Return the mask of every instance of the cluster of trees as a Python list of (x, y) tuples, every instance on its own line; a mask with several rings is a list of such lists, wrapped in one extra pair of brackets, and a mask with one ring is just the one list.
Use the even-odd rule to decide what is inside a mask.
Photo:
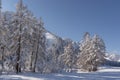
[[(41, 71), (41, 68), (43, 67), (45, 58), (45, 38), (44, 33), (45, 35), (45, 30), (43, 26), (43, 23), (41, 19), (37, 19), (37, 18), (33, 16), (32, 12), (29, 11), (25, 5), (23, 5), (22, 0), (20, 0), (18, 4), (16, 6), (16, 11), (15, 13), (5, 12), (2, 14), (1, 15), (0, 32), (0, 58), (2, 66), (2, 70), (13, 71), (18, 72), (16, 73), (23, 71), (33, 71), (35, 72), (36, 70)], [(40, 66), (41, 64), (42, 66)]]
[(60, 71), (63, 70), (67, 72), (71, 72), (74, 69), (80, 69), (86, 71), (96, 71), (99, 65), (100, 66), (102, 64), (104, 64), (105, 60), (105, 53), (106, 51), (104, 42), (98, 35), (94, 35), (92, 38), (88, 32), (86, 32), (83, 38), (82, 42), (76, 44), (80, 47), (75, 48), (77, 47), (75, 45), (74, 47), (74, 42), (69, 40), (70, 41), (67, 41), (67, 44), (66, 41), (64, 42), (63, 40), (63, 43), (66, 43), (66, 44), (61, 46), (63, 46), (63, 51), (60, 52), (63, 52), (56, 56), (57, 55), (54, 55), (58, 53), (58, 52), (56, 53), (55, 51), (55, 54), (53, 52), (52, 55), (57, 58), (53, 59), (55, 58), (52, 58), (54, 62), (55, 60), (56, 67), (54, 67), (55, 72), (56, 71)]
[(81, 44), (80, 45), (80, 51), (82, 52), (80, 52), (77, 64), (79, 67), (80, 68), (84, 70), (91, 71), (96, 71), (98, 66), (101, 64), (103, 64), (105, 60), (105, 53), (106, 49), (105, 51), (105, 45), (103, 41), (98, 35), (94, 35), (93, 38), (91, 38), (89, 33), (87, 33), (89, 32), (85, 33), (84, 38)]
[(74, 46), (74, 42), (72, 41), (68, 41), (66, 44), (65, 41), (60, 38), (58, 39), (60, 43), (61, 42), (59, 46), (55, 45), (53, 45), (54, 47), (47, 51), (46, 42), (46, 35), (45, 37), (46, 30), (44, 29), (44, 25), (41, 19), (38, 19), (35, 17), (33, 15), (22, 2), (22, 0), (20, 0), (17, 5), (16, 7), (16, 11), (15, 13), (11, 12), (5, 12), (1, 15), (0, 24), (0, 70), (7, 72), (24, 72), (28, 71), (44, 73), (59, 72), (64, 71), (71, 72), (73, 68), (78, 68), (89, 71), (96, 71), (98, 66), (102, 63), (104, 62), (105, 50), (105, 45), (102, 39), (97, 35), (96, 35), (92, 38), (91, 38), (89, 33), (86, 33), (84, 36), (83, 41), (79, 44), (79, 48), (75, 48)]

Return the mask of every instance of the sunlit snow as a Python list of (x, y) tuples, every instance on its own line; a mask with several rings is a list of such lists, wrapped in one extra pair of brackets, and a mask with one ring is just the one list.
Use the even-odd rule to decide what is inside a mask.
[(96, 72), (84, 72), (80, 71), (71, 73), (58, 73), (46, 74), (32, 73), (21, 73), (17, 75), (15, 74), (2, 75), (0, 76), (0, 80), (120, 80), (120, 67), (100, 67), (98, 71)]

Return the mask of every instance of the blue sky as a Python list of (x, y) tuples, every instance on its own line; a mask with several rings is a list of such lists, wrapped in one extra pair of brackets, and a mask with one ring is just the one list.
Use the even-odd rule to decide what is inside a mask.
[[(101, 36), (105, 42), (108, 52), (111, 51), (120, 53), (120, 0), (24, 0), (24, 2), (28, 7), (34, 14), (34, 15), (38, 17), (42, 17), (45, 24), (45, 28), (48, 30), (61, 37), (68, 38), (70, 38), (75, 41), (79, 41), (81, 40), (84, 33), (85, 32), (90, 32), (92, 36), (95, 33)], [(18, 0), (2, 0), (2, 3), (3, 11), (10, 10), (15, 11), (15, 4), (16, 4)]]

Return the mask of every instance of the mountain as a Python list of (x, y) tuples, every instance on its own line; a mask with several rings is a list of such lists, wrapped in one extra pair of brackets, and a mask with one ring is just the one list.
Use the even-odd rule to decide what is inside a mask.
[(62, 54), (64, 51), (64, 47), (70, 43), (72, 43), (72, 44), (74, 48), (76, 52), (77, 50), (77, 54), (79, 50), (79, 43), (78, 42), (74, 42), (73, 40), (66, 38), (62, 38), (54, 34), (49, 31), (46, 30), (45, 36), (46, 38), (46, 44), (47, 52), (50, 53), (51, 51), (51, 53), (56, 50), (60, 50), (58, 51)]
[(61, 45), (63, 41), (62, 38), (59, 37), (52, 33), (48, 31), (47, 30), (45, 34), (46, 40), (46, 45), (48, 50), (54, 48), (52, 47), (57, 48), (60, 46), (63, 46)]
[(111, 61), (115, 61), (120, 62), (120, 55), (114, 53), (110, 54), (111, 53), (106, 53), (106, 59)]
[(104, 65), (117, 67), (120, 67), (120, 55), (112, 53), (113, 54), (107, 53), (106, 54), (106, 58), (104, 59), (106, 59), (104, 63)]

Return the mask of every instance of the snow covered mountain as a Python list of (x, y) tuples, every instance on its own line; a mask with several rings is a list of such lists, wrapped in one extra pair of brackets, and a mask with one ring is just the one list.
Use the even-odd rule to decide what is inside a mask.
[(53, 47), (58, 48), (60, 46), (61, 46), (63, 40), (61, 40), (63, 39), (59, 37), (52, 33), (48, 31), (47, 30), (45, 34), (46, 38), (46, 43), (47, 49), (52, 49)]
[(79, 43), (75, 42), (70, 39), (66, 38), (68, 39), (62, 38), (54, 34), (49, 31), (46, 30), (45, 36), (46, 38), (46, 42), (47, 52), (50, 53), (51, 51), (51, 53), (56, 50), (60, 52), (62, 54), (64, 50), (64, 47), (70, 43), (72, 43), (73, 46), (76, 52), (77, 51), (78, 53), (79, 49)]
[(115, 61), (120, 62), (120, 55), (114, 53), (110, 54), (111, 53), (106, 53), (106, 59), (111, 61)]

